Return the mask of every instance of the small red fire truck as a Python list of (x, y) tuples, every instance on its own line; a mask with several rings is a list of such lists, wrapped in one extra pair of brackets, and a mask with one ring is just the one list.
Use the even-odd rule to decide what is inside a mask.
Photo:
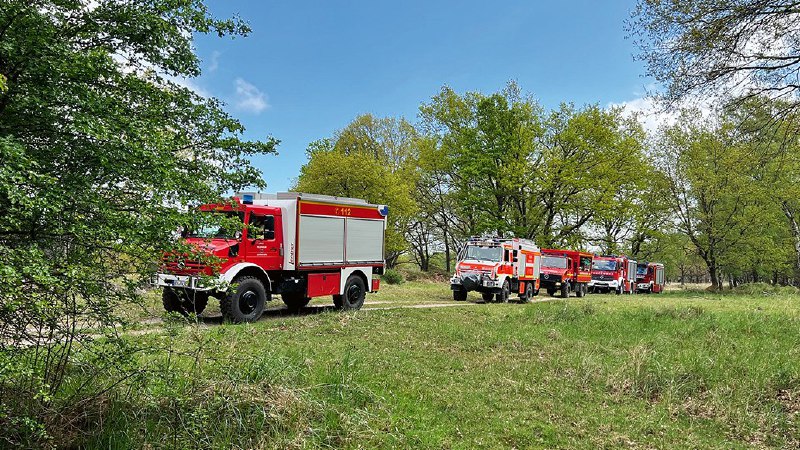
[(498, 302), (507, 302), (511, 293), (517, 293), (520, 302), (526, 302), (538, 294), (541, 254), (539, 248), (531, 241), (520, 239), (473, 238), (468, 241), (460, 254), (455, 273), (450, 280), (454, 301), (466, 301), (469, 290), (481, 292), (483, 302), (491, 302), (494, 298)]
[(636, 292), (647, 293), (659, 293), (663, 292), (665, 284), (665, 269), (663, 264), (659, 263), (653, 263), (641, 262), (637, 264), (636, 281)]
[(625, 293), (631, 293), (635, 290), (637, 262), (623, 256), (595, 256), (593, 260), (592, 271), (592, 279), (588, 284), (590, 292), (596, 293), (609, 292), (614, 291), (617, 295)]
[(384, 238), (388, 208), (358, 199), (296, 193), (262, 194), (261, 193), (238, 194), (230, 204), (204, 205), (199, 208), (199, 214), (219, 214), (242, 221), (242, 231), (229, 232), (219, 226), (185, 231), (183, 237), (185, 243), (195, 247), (200, 254), (212, 254), (217, 262), (213, 264), (187, 260), (186, 254), (166, 254), (162, 273), (155, 275), (155, 284), (163, 288), (163, 304), (166, 311), (201, 314), (211, 296), (219, 299), (224, 317), (235, 322), (251, 322), (257, 320), (274, 294), (278, 294), (290, 309), (302, 309), (313, 297), (332, 296), (334, 305), (341, 309), (360, 309), (368, 292), (378, 291), (380, 275), (384, 269)]
[(591, 271), (593, 255), (589, 253), (571, 250), (547, 249), (542, 249), (541, 284), (551, 297), (559, 290), (561, 297), (566, 298), (574, 291), (577, 297), (583, 297), (588, 291), (588, 284), (591, 280)]

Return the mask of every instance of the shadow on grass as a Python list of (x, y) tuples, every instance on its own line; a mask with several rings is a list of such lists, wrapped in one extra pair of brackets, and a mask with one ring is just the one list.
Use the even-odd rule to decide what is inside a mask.
[[(319, 314), (326, 312), (339, 311), (334, 305), (313, 305), (304, 307), (298, 310), (294, 310), (284, 307), (278, 307), (266, 309), (258, 321), (262, 321), (287, 317), (296, 317), (309, 316)], [(203, 324), (216, 325), (226, 323), (224, 319), (221, 315), (216, 315), (212, 316), (199, 316), (198, 321)]]

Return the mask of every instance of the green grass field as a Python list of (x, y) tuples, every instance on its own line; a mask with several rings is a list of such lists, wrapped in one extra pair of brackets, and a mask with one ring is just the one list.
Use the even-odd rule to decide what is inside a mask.
[[(797, 448), (800, 444), (800, 296), (778, 290), (722, 295), (699, 292), (672, 292), (662, 295), (617, 296), (603, 295), (521, 304), (462, 304), (456, 307), (400, 308), (396, 306), (453, 304), (447, 284), (417, 282), (387, 287), (370, 297), (364, 311), (345, 314), (319, 307), (295, 316), (272, 312), (256, 324), (230, 325), (204, 319), (199, 326), (172, 321), (147, 325), (129, 338), (166, 349), (138, 361), (146, 371), (139, 380), (107, 398), (101, 427), (82, 443), (91, 448), (170, 447), (215, 448)], [(148, 311), (156, 315), (156, 299)]]

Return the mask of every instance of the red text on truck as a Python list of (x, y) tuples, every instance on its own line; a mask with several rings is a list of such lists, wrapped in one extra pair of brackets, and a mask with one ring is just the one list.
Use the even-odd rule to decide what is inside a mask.
[(617, 294), (631, 293), (635, 290), (636, 276), (636, 261), (631, 260), (624, 256), (595, 256), (593, 260), (592, 269), (592, 279), (589, 283), (589, 290), (594, 293), (613, 292)]
[(507, 302), (511, 293), (516, 293), (520, 301), (526, 302), (539, 293), (539, 277), (541, 253), (539, 249), (533, 242), (522, 239), (485, 239), (473, 238), (468, 241), (460, 254), (455, 273), (450, 281), (455, 301), (465, 301), (469, 291), (481, 292), (483, 301)]
[(637, 270), (636, 291), (642, 293), (659, 293), (663, 292), (665, 284), (665, 269), (663, 264), (655, 263), (641, 262), (637, 264)]
[(312, 297), (331, 296), (335, 306), (341, 309), (357, 309), (362, 306), (367, 292), (378, 291), (379, 275), (384, 271), (384, 238), (388, 208), (357, 199), (295, 193), (263, 194), (239, 194), (230, 204), (202, 205), (197, 214), (221, 214), (243, 221), (242, 231), (230, 233), (222, 229), (187, 230), (184, 234), (185, 243), (196, 247), (198, 251), (213, 254), (218, 262), (213, 265), (187, 260), (185, 256), (166, 254), (163, 270), (155, 278), (155, 284), (163, 288), (163, 304), (167, 311), (200, 314), (211, 297), (219, 298), (224, 317), (237, 323), (258, 320), (272, 295), (279, 295), (290, 310), (304, 307)]
[(542, 288), (547, 290), (549, 296), (555, 296), (557, 292), (564, 298), (568, 297), (574, 291), (577, 297), (583, 297), (588, 291), (588, 284), (591, 280), (591, 270), (593, 257), (592, 253), (570, 250), (542, 249), (542, 258), (540, 284)]

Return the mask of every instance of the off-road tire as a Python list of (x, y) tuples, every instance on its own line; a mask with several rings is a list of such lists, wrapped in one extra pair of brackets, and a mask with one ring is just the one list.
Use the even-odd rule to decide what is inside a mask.
[(462, 289), (456, 289), (458, 290), (453, 290), (453, 297), (454, 301), (465, 301), (467, 300), (467, 296), (468, 294), (466, 290)]
[(534, 295), (533, 284), (532, 282), (525, 282), (525, 290), (523, 294), (519, 296), (519, 299), (520, 303), (528, 303)]
[(266, 301), (268, 301), (268, 295), (262, 282), (255, 277), (243, 276), (234, 280), (235, 289), (230, 289), (226, 296), (221, 299), (220, 306), (224, 319), (236, 323), (249, 322), (253, 322), (259, 319), (263, 313)]
[(624, 290), (624, 288), (621, 284), (615, 291), (615, 295), (622, 295)]
[(509, 299), (510, 295), (510, 283), (507, 277), (503, 283), (500, 292), (496, 294), (496, 301), (499, 303), (507, 303)]
[(203, 312), (207, 305), (209, 296), (207, 292), (200, 292), (182, 289), (164, 288), (162, 294), (162, 303), (166, 312), (174, 312), (179, 313), (185, 316), (189, 314), (194, 314), (198, 315)]
[(576, 286), (576, 297), (581, 298), (585, 296), (587, 288), (585, 284), (579, 283)]
[(485, 292), (484, 292), (482, 293), (481, 294), (481, 299), (480, 303), (487, 303), (492, 302), (494, 298), (494, 294)]
[(298, 311), (305, 307), (309, 303), (311, 299), (310, 297), (306, 297), (301, 293), (285, 293), (281, 294), (281, 298), (284, 303), (290, 311)]
[(354, 274), (349, 276), (344, 287), (343, 295), (338, 295), (334, 296), (334, 305), (338, 308), (344, 310), (358, 310), (363, 306), (366, 294), (366, 285), (364, 281), (360, 276)]
[(561, 287), (560, 294), (561, 298), (568, 298), (570, 294), (570, 286), (568, 282), (564, 282)]

